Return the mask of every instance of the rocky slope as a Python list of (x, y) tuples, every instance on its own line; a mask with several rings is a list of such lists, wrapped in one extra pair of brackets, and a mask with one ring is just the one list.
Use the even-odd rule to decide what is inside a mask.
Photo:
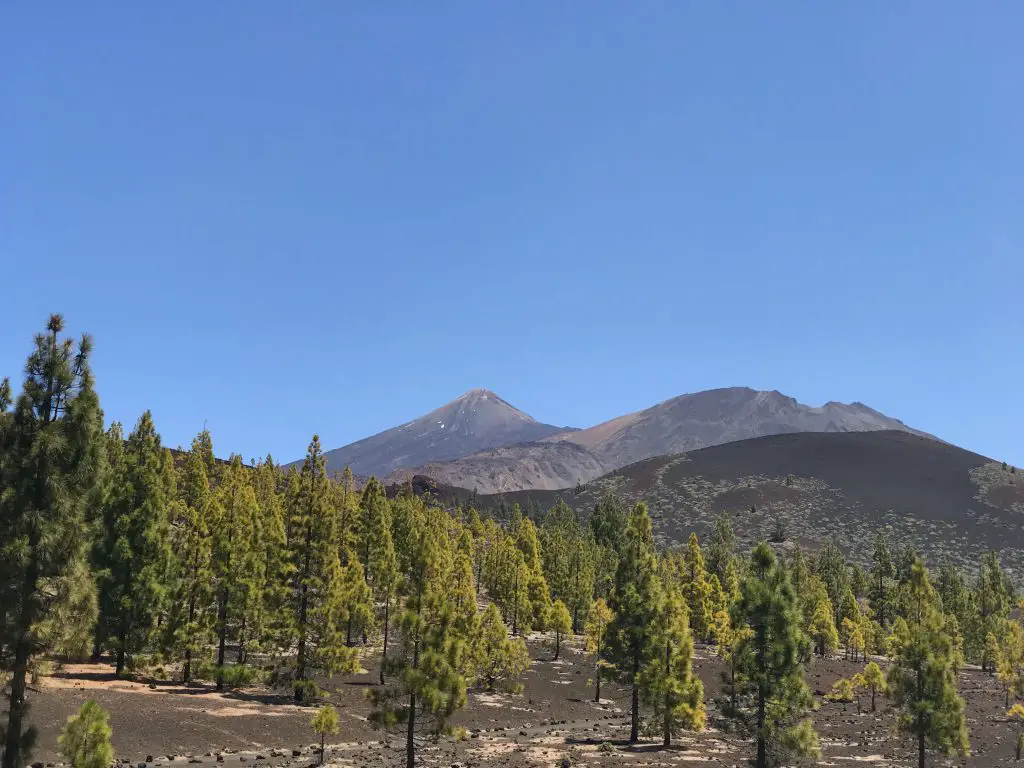
[(609, 471), (592, 452), (570, 441), (560, 441), (553, 443), (537, 442), (489, 449), (467, 457), (447, 462), (437, 462), (418, 467), (414, 471), (398, 470), (385, 479), (387, 484), (402, 484), (411, 476), (424, 475), (443, 485), (455, 486), (487, 494), (520, 490), (524, 488), (551, 490), (572, 487)]
[(449, 403), (415, 420), (342, 447), (325, 452), (328, 471), (339, 472), (347, 466), (358, 476), (385, 476), (401, 468), (414, 468), (425, 464), (464, 457), (489, 448), (539, 440), (557, 433), (567, 432), (566, 428), (540, 423), (487, 389), (474, 389)]

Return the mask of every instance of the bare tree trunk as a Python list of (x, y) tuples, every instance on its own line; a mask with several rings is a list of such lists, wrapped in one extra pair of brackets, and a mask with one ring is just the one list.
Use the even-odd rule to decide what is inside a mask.
[(634, 654), (633, 664), (632, 685), (631, 712), (631, 729), (629, 742), (634, 743), (638, 740), (639, 732), (639, 692), (637, 678), (639, 670), (639, 656)]
[(382, 651), (380, 673), (379, 677), (381, 686), (385, 683), (385, 663), (387, 659), (388, 638), (389, 630), (389, 621), (390, 595), (385, 595), (385, 606), (383, 628), (383, 647)]

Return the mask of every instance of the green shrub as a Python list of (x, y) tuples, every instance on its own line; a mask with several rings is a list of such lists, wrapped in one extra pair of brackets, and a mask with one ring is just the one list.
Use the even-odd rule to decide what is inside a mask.
[(75, 716), (70, 717), (58, 740), (60, 750), (72, 768), (107, 768), (114, 760), (114, 751), (110, 741), (112, 730), (110, 726), (108, 713), (93, 701), (87, 700)]

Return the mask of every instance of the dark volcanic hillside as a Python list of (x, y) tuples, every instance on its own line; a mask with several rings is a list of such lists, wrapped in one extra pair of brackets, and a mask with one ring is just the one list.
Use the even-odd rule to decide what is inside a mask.
[(430, 463), (463, 457), (488, 448), (538, 440), (567, 430), (538, 422), (486, 389), (473, 389), (455, 400), (415, 420), (337, 449), (325, 452), (328, 471), (340, 471), (347, 466), (357, 475), (382, 477), (400, 468), (411, 468)]
[(717, 514), (730, 513), (737, 531), (747, 543), (770, 536), (778, 519), (782, 521), (790, 539), (813, 547), (831, 535), (855, 557), (869, 558), (873, 536), (880, 526), (890, 527), (895, 542), (911, 543), (936, 563), (945, 557), (966, 566), (974, 564), (982, 550), (1002, 549), (1004, 560), (1019, 573), (1024, 573), (1024, 477), (985, 457), (901, 430), (851, 433), (808, 433), (777, 435), (735, 442), (683, 454), (640, 461), (594, 481), (579, 496), (570, 491), (509, 493), (504, 500), (522, 502), (529, 497), (546, 509), (560, 496), (572, 507), (588, 513), (602, 496), (613, 491), (629, 502), (643, 498), (650, 506), (657, 533), (663, 542), (678, 541), (691, 530), (707, 535)]

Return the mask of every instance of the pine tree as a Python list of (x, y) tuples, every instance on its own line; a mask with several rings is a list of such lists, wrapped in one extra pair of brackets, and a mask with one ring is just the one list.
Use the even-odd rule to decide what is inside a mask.
[(712, 599), (712, 590), (704, 564), (704, 559), (696, 533), (691, 533), (683, 558), (682, 589), (688, 611), (690, 628), (696, 637), (706, 641), (709, 637), (709, 631), (714, 611)]
[(170, 599), (171, 612), (166, 628), (165, 648), (176, 658), (182, 659), (182, 681), (186, 686), (192, 682), (193, 661), (208, 644), (211, 630), (212, 578), (212, 551), (210, 527), (213, 501), (208, 478), (204, 447), (209, 441), (209, 434), (195, 438), (183, 464), (179, 486), (179, 498), (172, 511), (171, 537), (173, 558), (173, 575)]
[(798, 597), (798, 607), (802, 616), (802, 622), (805, 627), (810, 622), (810, 614), (813, 610), (813, 606), (809, 596), (812, 578), (820, 583), (820, 579), (811, 574), (809, 567), (801, 549), (797, 546), (793, 551), (788, 563), (789, 578), (795, 593)]
[(399, 579), (398, 562), (393, 543), (390, 510), (385, 518), (379, 520), (380, 530), (370, 551), (370, 577), (376, 600), (382, 607), (381, 616), (382, 642), (381, 665), (379, 677), (382, 686), (385, 681), (385, 663), (387, 656), (392, 604), (396, 594)]
[(692, 665), (694, 645), (688, 622), (686, 606), (678, 592), (670, 589), (659, 607), (652, 630), (648, 655), (650, 661), (640, 673), (644, 698), (651, 708), (654, 721), (660, 725), (664, 746), (670, 746), (672, 736), (683, 730), (696, 731), (702, 730), (706, 719), (703, 685), (693, 672)]
[(837, 626), (841, 623), (842, 616), (839, 611), (844, 596), (849, 586), (849, 577), (843, 552), (834, 539), (828, 539), (815, 558), (815, 572), (825, 585), (829, 600), (835, 612), (834, 621)]
[(867, 597), (870, 581), (868, 576), (859, 563), (853, 563), (849, 569), (849, 581), (851, 589), (856, 599), (860, 600)]
[(900, 729), (917, 737), (919, 768), (924, 768), (926, 744), (946, 754), (967, 750), (968, 744), (964, 715), (964, 702), (957, 693), (952, 661), (952, 644), (943, 630), (942, 614), (938, 611), (936, 596), (922, 562), (917, 560), (907, 581), (908, 595), (907, 637), (892, 660), (888, 673), (888, 682), (895, 705), (900, 709), (899, 723)]
[(614, 617), (608, 631), (608, 651), (621, 677), (632, 685), (630, 742), (635, 744), (639, 735), (639, 672), (647, 660), (653, 622), (663, 598), (650, 520), (646, 506), (641, 501), (634, 508), (628, 519), (610, 603)]
[(586, 651), (594, 656), (595, 670), (595, 695), (594, 702), (599, 704), (601, 696), (601, 678), (603, 669), (609, 665), (605, 660), (606, 640), (606, 632), (614, 616), (604, 598), (598, 598), (592, 607), (585, 629)]
[(519, 678), (529, 665), (529, 658), (525, 642), (522, 638), (509, 638), (507, 629), (496, 606), (492, 604), (475, 617), (466, 660), (467, 674), (478, 682), (483, 683), (487, 691), (493, 691), (497, 686), (509, 692), (517, 692), (520, 687)]
[(578, 632), (586, 616), (586, 612), (592, 600), (595, 577), (595, 551), (597, 547), (591, 531), (584, 529), (575, 513), (560, 499), (547, 514), (540, 531), (543, 573), (553, 598), (561, 599), (566, 605), (570, 613), (573, 632)]
[(1012, 700), (1024, 696), (1024, 630), (1019, 623), (1012, 621), (1007, 621), (1003, 640), (998, 649), (995, 666), (997, 678), (1004, 688), (1005, 692), (1005, 708), (1010, 709)]
[[(998, 639), (1002, 633), (1002, 627), (1008, 615), (1012, 599), (1012, 588), (1009, 580), (1003, 571), (998, 554), (993, 551), (985, 554), (981, 559), (975, 592), (979, 618), (979, 634), (983, 637), (992, 632)], [(986, 653), (982, 660), (982, 671), (994, 672), (994, 657)]]
[(442, 556), (438, 533), (428, 523), (417, 532), (410, 562), (405, 609), (400, 621), (402, 653), (388, 661), (393, 684), (371, 691), (372, 710), (370, 721), (378, 727), (390, 728), (404, 724), (406, 729), (406, 767), (414, 768), (417, 736), (423, 727), (434, 738), (448, 730), (447, 724), (452, 714), (465, 704), (465, 682), (459, 671), (463, 669), (462, 640), (453, 629), (453, 615), (437, 565)]
[(750, 629), (733, 651), (739, 672), (739, 705), (728, 713), (755, 737), (757, 745), (756, 768), (779, 764), (790, 756), (810, 756), (818, 753), (817, 736), (806, 713), (813, 703), (804, 681), (802, 660), (806, 655), (806, 638), (799, 626), (796, 599), (785, 570), (778, 563), (770, 547), (762, 542), (751, 553), (751, 572), (742, 581), (740, 599), (734, 607), (733, 625)]
[(609, 495), (602, 499), (596, 506), (588, 521), (594, 536), (596, 544), (614, 551), (618, 550), (622, 543), (625, 534), (627, 522), (627, 516), (620, 500), (614, 495)]
[(120, 424), (115, 424), (108, 433), (110, 464), (115, 486), (104, 515), (103, 558), (105, 568), (100, 580), (100, 620), (116, 654), (116, 675), (122, 675), (130, 656), (144, 647), (165, 599), (165, 577), (171, 557), (168, 532), (172, 493), (165, 471), (168, 458), (162, 449), (149, 411), (139, 419), (122, 452)]
[(260, 606), (253, 628), (263, 648), (277, 654), (290, 642), (288, 635), (289, 618), (288, 613), (289, 585), (294, 564), (289, 561), (289, 554), (284, 505), (279, 488), (281, 482), (280, 473), (269, 454), (257, 467), (252, 479), (252, 483), (260, 515), (260, 540), (255, 555), (262, 558), (261, 572), (263, 581), (260, 590)]
[(935, 584), (937, 594), (941, 602), (942, 612), (950, 617), (955, 617), (957, 624), (963, 635), (963, 650), (965, 655), (973, 659), (982, 656), (984, 637), (981, 633), (982, 625), (974, 595), (968, 587), (964, 574), (959, 568), (948, 562), (943, 562), (939, 569)]
[(876, 712), (876, 698), (879, 693), (885, 693), (888, 689), (885, 676), (876, 662), (872, 661), (867, 663), (862, 673), (860, 673), (863, 686), (870, 690), (871, 694), (871, 711)]
[(572, 632), (572, 620), (567, 607), (561, 600), (555, 600), (549, 611), (549, 615), (546, 625), (553, 634), (554, 656), (554, 660), (558, 660), (559, 658), (563, 638)]
[(864, 643), (861, 611), (852, 589), (848, 587), (841, 601), (838, 613), (840, 634), (847, 658), (856, 653)]
[(891, 589), (890, 582), (894, 575), (893, 561), (886, 534), (881, 530), (876, 533), (873, 551), (869, 593), (871, 608), (881, 626), (885, 629), (893, 618), (890, 606), (891, 599), (890, 595)]
[(262, 598), (257, 568), (263, 558), (255, 539), (253, 523), (259, 519), (259, 510), (254, 491), (249, 481), (249, 471), (242, 466), (240, 458), (235, 455), (227, 469), (223, 471), (212, 520), (212, 567), (217, 609), (216, 627), (218, 647), (216, 661), (216, 689), (222, 691), (225, 685), (226, 648), (229, 640), (237, 640), (244, 650), (246, 622), (257, 598)]
[(459, 535), (456, 547), (451, 580), (451, 598), (454, 615), (454, 623), (457, 630), (465, 636), (470, 635), (476, 613), (476, 590), (474, 584), (472, 555), (473, 551), (473, 541), (469, 529), (463, 528)]
[(290, 585), (289, 620), (297, 649), (294, 678), (294, 698), (300, 702), (307, 699), (314, 686), (311, 681), (312, 675), (318, 669), (329, 671), (355, 671), (358, 667), (358, 655), (346, 646), (338, 625), (342, 609), (341, 578), (341, 564), (335, 534), (336, 513), (330, 506), (330, 490), (318, 436), (313, 436), (300, 474), (294, 476), (289, 495), (289, 556), (292, 576)]
[(819, 578), (815, 576), (808, 582), (803, 612), (807, 619), (806, 633), (813, 640), (815, 652), (822, 657), (829, 655), (839, 647), (839, 637), (835, 622), (835, 614), (825, 586)]
[(72, 660), (86, 660), (93, 644), (95, 626), (98, 616), (98, 603), (95, 580), (85, 557), (79, 557), (59, 576), (42, 580), (41, 588), (51, 599), (46, 615), (36, 624), (35, 632), (38, 645), (53, 654)]
[[(1016, 720), (1024, 726), (1024, 704), (1016, 703), (1007, 711), (1007, 717), (1012, 720)], [(1018, 732), (1015, 744), (1015, 759), (1020, 762), (1024, 748), (1024, 728)]]
[(322, 765), (325, 759), (325, 744), (326, 736), (331, 735), (337, 735), (340, 731), (340, 726), (337, 712), (331, 704), (326, 704), (318, 709), (311, 722), (311, 726), (314, 732), (320, 736), (320, 748), (319, 763)]
[(74, 716), (70, 717), (58, 739), (58, 743), (61, 753), (67, 760), (71, 768), (107, 768), (114, 762), (114, 750), (110, 740), (112, 733), (107, 712), (94, 701), (88, 699)]
[(827, 700), (844, 704), (844, 712), (845, 710), (845, 704), (852, 702), (855, 695), (855, 688), (852, 680), (845, 678), (838, 678), (834, 683), (829, 692), (824, 696)]
[(535, 629), (544, 629), (550, 605), (550, 594), (541, 563), (540, 546), (535, 523), (527, 516), (518, 527), (516, 534), (516, 544), (522, 555), (527, 571), (525, 588), (530, 607), (530, 614), (527, 620), (527, 625)]
[(359, 502), (359, 517), (358, 530), (359, 546), (358, 553), (368, 580), (372, 578), (370, 563), (375, 551), (383, 546), (382, 538), (391, 536), (391, 514), (384, 487), (372, 476), (363, 489)]
[(707, 567), (709, 572), (717, 576), (724, 589), (728, 592), (731, 578), (727, 571), (732, 567), (734, 576), (736, 539), (728, 516), (722, 514), (716, 520), (708, 548)]
[(60, 580), (84, 557), (86, 506), (95, 491), (102, 465), (102, 419), (90, 369), (91, 340), (84, 335), (77, 347), (70, 339), (61, 339), (62, 317), (51, 316), (46, 332), (35, 337), (35, 349), (27, 360), (24, 388), (10, 412), (11, 391), (6, 381), (0, 384), (0, 598), (0, 665), (9, 673), (7, 729), (4, 738), (3, 768), (20, 768), (33, 739), (33, 732), (22, 733), (27, 710), (26, 687), (28, 670), (33, 657), (46, 650), (35, 631), (39, 621), (51, 609), (55, 596), (39, 588), (45, 580)]

